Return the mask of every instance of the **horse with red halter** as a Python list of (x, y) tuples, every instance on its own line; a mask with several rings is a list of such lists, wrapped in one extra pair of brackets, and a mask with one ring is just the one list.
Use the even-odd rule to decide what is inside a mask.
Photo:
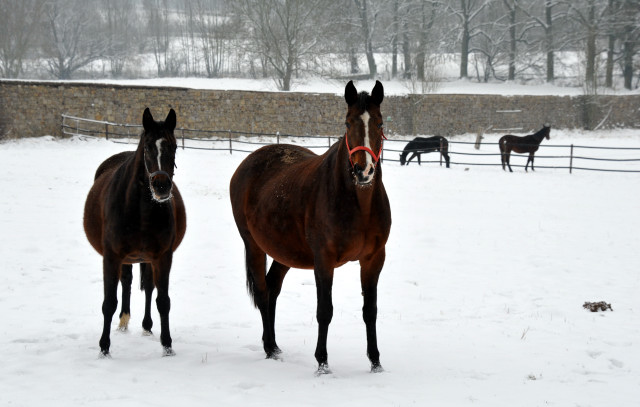
[(176, 124), (176, 113), (171, 109), (164, 122), (155, 121), (147, 107), (143, 115), (143, 131), (136, 151), (123, 152), (110, 157), (99, 166), (85, 204), (84, 215), (84, 229), (89, 242), (103, 258), (104, 301), (102, 307), (104, 319), (103, 331), (99, 343), (102, 356), (109, 356), (111, 321), (117, 307), (117, 291), (118, 281), (122, 282), (122, 307), (120, 315), (120, 329), (126, 330), (129, 322), (132, 273), (132, 264), (141, 263), (141, 286), (145, 291), (145, 314), (142, 324), (144, 331), (150, 333), (153, 323), (150, 315), (151, 297), (154, 287), (158, 289), (156, 302), (161, 321), (161, 342), (165, 355), (173, 355), (169, 324), (170, 299), (168, 295), (169, 276), (173, 253), (182, 241), (186, 228), (185, 207), (177, 187), (173, 182), (175, 155), (177, 147), (174, 131)]
[(532, 170), (534, 172), (534, 155), (543, 139), (550, 139), (550, 126), (545, 124), (541, 130), (533, 134), (525, 136), (505, 135), (499, 139), (499, 145), (501, 156), (502, 167), (505, 171), (505, 165), (508, 166), (510, 172), (513, 172), (510, 165), (510, 159), (511, 151), (518, 153), (530, 153), (525, 168), (526, 172), (530, 161)]
[[(277, 299), (289, 268), (313, 269), (317, 288), (317, 303), (318, 339), (315, 354), (319, 374), (330, 373), (327, 352), (327, 333), (333, 315), (332, 288), (334, 269), (350, 261), (359, 261), (361, 270), (361, 283), (363, 299), (363, 318), (366, 326), (367, 352), (373, 372), (382, 371), (377, 343), (376, 327), (377, 309), (377, 284), (385, 259), (385, 248), (391, 225), (391, 216), (389, 202), (382, 180), (382, 170), (379, 160), (384, 136), (380, 105), (384, 97), (382, 84), (377, 81), (370, 96), (367, 92), (358, 93), (351, 80), (345, 87), (345, 99), (347, 104), (346, 133), (322, 155), (318, 156), (306, 148), (292, 145), (274, 145), (266, 146), (249, 155), (238, 167), (230, 181), (230, 196), (234, 218), (245, 246), (247, 287), (255, 306), (260, 310), (263, 327), (262, 341), (267, 358), (277, 358), (281, 351), (276, 342), (274, 326)], [(266, 254), (274, 260), (266, 272)]]

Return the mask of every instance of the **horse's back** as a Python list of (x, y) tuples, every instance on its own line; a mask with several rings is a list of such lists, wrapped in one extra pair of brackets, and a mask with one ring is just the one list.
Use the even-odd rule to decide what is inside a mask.
[[(245, 192), (250, 192), (250, 189), (254, 190), (265, 184), (266, 180), (271, 179), (276, 176), (290, 172), (295, 172), (298, 164), (318, 156), (310, 150), (299, 146), (284, 144), (271, 145), (260, 148), (246, 157), (236, 170), (230, 181), (230, 191), (233, 205), (234, 198), (238, 193)], [(256, 186), (251, 189), (250, 186)]]
[(98, 179), (102, 174), (108, 171), (113, 171), (125, 162), (128, 158), (133, 156), (136, 153), (132, 151), (126, 151), (114, 155), (108, 158), (102, 162), (96, 171), (94, 178), (94, 181)]

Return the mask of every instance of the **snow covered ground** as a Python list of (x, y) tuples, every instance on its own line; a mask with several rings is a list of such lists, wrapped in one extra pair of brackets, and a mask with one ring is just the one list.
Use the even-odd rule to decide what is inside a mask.
[[(282, 361), (264, 360), (260, 318), (245, 291), (243, 247), (232, 218), (228, 194), (228, 179), (246, 154), (191, 150), (178, 150), (176, 179), (187, 205), (188, 225), (186, 237), (174, 258), (170, 287), (172, 335), (176, 357), (163, 358), (159, 338), (159, 318), (154, 308), (156, 336), (142, 336), (143, 293), (133, 291), (130, 331), (112, 333), (112, 359), (98, 359), (102, 294), (101, 257), (89, 246), (82, 229), (83, 204), (98, 164), (113, 153), (132, 148), (102, 140), (41, 138), (0, 143), (0, 216), (0, 343), (4, 353), (0, 367), (0, 406), (95, 406), (228, 405), (247, 406), (372, 406), (637, 406), (640, 402), (640, 205), (640, 177), (636, 174), (543, 170), (509, 174), (496, 167), (440, 167), (434, 164), (402, 167), (397, 163), (384, 163), (384, 180), (392, 206), (393, 225), (379, 287), (378, 335), (384, 374), (369, 374), (357, 264), (349, 264), (336, 271), (334, 285), (334, 318), (329, 330), (329, 361), (334, 374), (315, 378), (315, 285), (312, 271), (292, 270), (285, 279), (276, 326), (279, 344), (284, 352)], [(564, 132), (559, 142), (640, 147), (640, 138), (629, 133), (609, 132), (604, 138)], [(610, 302), (614, 311), (592, 313), (582, 308), (584, 301)]]

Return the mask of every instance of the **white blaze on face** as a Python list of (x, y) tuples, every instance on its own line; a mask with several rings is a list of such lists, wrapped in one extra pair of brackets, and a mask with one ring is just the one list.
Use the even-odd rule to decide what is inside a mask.
[(161, 148), (162, 142), (165, 141), (161, 138), (156, 141), (157, 154), (158, 170), (159, 171), (163, 170), (162, 169), (161, 164), (162, 146)]
[[(363, 172), (364, 176), (364, 181), (369, 182), (373, 177), (375, 167), (373, 161), (373, 157), (368, 153), (365, 154), (366, 160), (365, 168)], [(366, 110), (360, 117), (364, 124), (364, 146), (371, 150), (371, 146), (369, 134), (369, 123), (370, 115)]]

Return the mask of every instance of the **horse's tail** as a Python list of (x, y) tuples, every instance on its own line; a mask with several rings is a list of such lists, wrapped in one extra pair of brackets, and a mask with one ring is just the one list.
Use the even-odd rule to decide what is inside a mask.
[(506, 160), (506, 136), (504, 136), (500, 138), (498, 143), (501, 154), (501, 162), (503, 170), (505, 170)]
[[(249, 262), (247, 261), (245, 262), (246, 272), (246, 285), (247, 291), (251, 298), (253, 304), (255, 308), (258, 308), (256, 293), (256, 284), (254, 276), (249, 267)], [(244, 253), (246, 254), (246, 248)]]

